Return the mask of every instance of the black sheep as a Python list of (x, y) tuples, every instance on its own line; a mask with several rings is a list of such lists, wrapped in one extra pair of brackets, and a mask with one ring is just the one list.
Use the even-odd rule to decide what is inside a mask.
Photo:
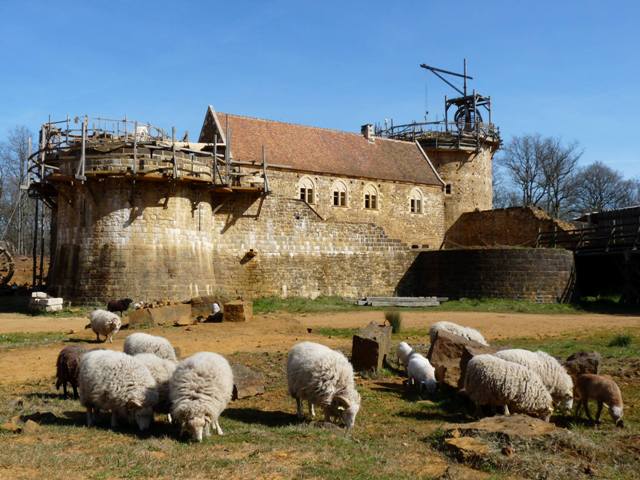
[(57, 390), (61, 385), (63, 386), (64, 398), (67, 398), (67, 382), (73, 387), (74, 398), (78, 398), (77, 388), (80, 359), (81, 355), (88, 350), (78, 345), (72, 345), (63, 348), (59, 353), (56, 364), (57, 375), (56, 388)]
[(119, 312), (120, 315), (122, 315), (122, 312), (126, 311), (129, 307), (133, 300), (129, 298), (123, 298), (125, 299), (113, 300), (109, 301), (107, 305), (107, 310), (111, 312)]

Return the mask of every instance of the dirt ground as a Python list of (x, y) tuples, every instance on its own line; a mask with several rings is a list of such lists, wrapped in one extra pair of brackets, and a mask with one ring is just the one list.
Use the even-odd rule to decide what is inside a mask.
[[(363, 326), (372, 321), (382, 322), (384, 318), (382, 311), (360, 312), (350, 312), (311, 314), (298, 314), (278, 313), (256, 316), (251, 322), (239, 323), (200, 324), (187, 327), (169, 327), (149, 329), (149, 333), (162, 334), (179, 348), (182, 356), (205, 350), (218, 352), (227, 355), (239, 352), (286, 352), (295, 342), (303, 340), (320, 341), (334, 347), (348, 344), (344, 339), (317, 335), (313, 330), (320, 328), (355, 328)], [(581, 315), (553, 315), (452, 312), (404, 312), (403, 317), (403, 328), (414, 338), (424, 333), (425, 340), (429, 325), (440, 320), (448, 320), (480, 329), (488, 340), (523, 337), (544, 337), (600, 330), (640, 327), (640, 317), (589, 314)], [(0, 349), (0, 384), (25, 382), (51, 375), (56, 356), (62, 345), (62, 341), (53, 344), (20, 349), (8, 348)], [(91, 331), (84, 328), (88, 320), (83, 317), (64, 318), (15, 314), (0, 314), (0, 334), (19, 332), (59, 332), (67, 334), (66, 342), (81, 342), (96, 339)], [(105, 345), (109, 348), (121, 350), (127, 331), (123, 330), (116, 337), (113, 344)]]

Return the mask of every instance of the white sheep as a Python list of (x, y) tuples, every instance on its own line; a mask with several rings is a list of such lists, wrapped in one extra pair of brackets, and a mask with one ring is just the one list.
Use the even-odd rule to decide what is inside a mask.
[(465, 327), (452, 322), (444, 321), (434, 323), (430, 328), (429, 333), (431, 342), (433, 345), (438, 331), (445, 331), (475, 342), (479, 343), (485, 346), (489, 345), (482, 335), (479, 331), (470, 327)]
[(570, 411), (573, 404), (573, 382), (571, 377), (560, 363), (553, 357), (542, 351), (534, 352), (522, 349), (510, 349), (500, 351), (494, 354), (499, 358), (522, 365), (532, 370), (538, 374), (552, 397), (554, 404), (564, 411)]
[(396, 354), (399, 362), (406, 370), (408, 362), (409, 357), (413, 352), (412, 347), (407, 343), (403, 341), (399, 343), (396, 350)]
[(299, 418), (303, 417), (303, 400), (308, 400), (310, 415), (315, 416), (314, 405), (321, 406), (324, 410), (326, 421), (331, 421), (332, 417), (340, 417), (348, 431), (353, 428), (356, 416), (360, 408), (361, 399), (355, 387), (353, 367), (344, 355), (323, 345), (311, 342), (301, 342), (293, 346), (288, 354), (287, 373), (289, 394), (297, 401), (297, 413)]
[(112, 343), (113, 336), (118, 332), (121, 327), (121, 319), (117, 314), (104, 310), (98, 309), (91, 312), (89, 316), (90, 324), (84, 328), (91, 328), (97, 337), (97, 341), (100, 341), (100, 335), (104, 335), (109, 342)]
[(149, 371), (156, 382), (159, 399), (154, 410), (157, 412), (167, 414), (170, 423), (172, 420), (170, 413), (171, 409), (171, 404), (170, 400), (169, 387), (170, 380), (177, 366), (177, 362), (161, 358), (154, 354), (150, 353), (135, 354), (134, 358), (143, 364)]
[(165, 337), (157, 336), (139, 332), (127, 336), (124, 343), (123, 351), (130, 355), (135, 355), (141, 353), (151, 353), (161, 358), (175, 362), (177, 360), (175, 350), (169, 341)]
[(467, 366), (464, 384), (464, 390), (469, 397), (476, 405), (478, 412), (483, 405), (505, 407), (505, 414), (509, 414), (509, 410), (530, 415), (548, 420), (553, 410), (551, 397), (538, 374), (528, 368), (516, 363), (510, 362), (489, 354), (483, 354), (472, 357)]
[(179, 423), (181, 435), (186, 432), (193, 438), (199, 442), (205, 437), (211, 434), (211, 425), (215, 428), (218, 435), (224, 435), (219, 423), (219, 416), (226, 407), (232, 396), (234, 380), (232, 370), (227, 360), (219, 354), (207, 352), (201, 352), (195, 354), (179, 363), (170, 380), (170, 390), (171, 414), (174, 422)]
[(141, 431), (148, 429), (153, 419), (153, 409), (158, 401), (158, 394), (155, 381), (147, 368), (135, 358), (120, 352), (109, 350), (96, 350), (88, 352), (81, 357), (78, 383), (80, 402), (87, 410), (87, 425), (92, 426), (95, 422), (95, 416), (96, 410), (111, 411), (111, 425), (114, 429), (118, 424), (118, 418), (134, 419)]
[(424, 389), (428, 393), (432, 393), (435, 391), (437, 384), (435, 377), (435, 368), (430, 364), (429, 360), (419, 353), (412, 353), (409, 357), (407, 367), (407, 373), (409, 380), (409, 384), (417, 388), (420, 394)]

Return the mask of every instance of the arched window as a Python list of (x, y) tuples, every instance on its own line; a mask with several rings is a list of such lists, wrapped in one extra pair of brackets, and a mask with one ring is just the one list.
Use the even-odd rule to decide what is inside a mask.
[(410, 199), (410, 212), (413, 213), (419, 214), (423, 213), (423, 197), (422, 193), (417, 187), (411, 190), (409, 201)]
[(315, 204), (315, 186), (312, 180), (308, 177), (304, 177), (300, 179), (298, 184), (299, 198), (309, 204)]
[(375, 186), (371, 184), (367, 184), (364, 189), (364, 209), (378, 209), (378, 192)]
[(332, 201), (333, 206), (338, 207), (347, 207), (347, 187), (345, 183), (339, 180), (334, 182), (332, 190)]

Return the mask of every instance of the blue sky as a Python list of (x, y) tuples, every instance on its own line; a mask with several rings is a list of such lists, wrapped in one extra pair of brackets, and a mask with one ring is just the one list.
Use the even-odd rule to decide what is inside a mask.
[(436, 78), (417, 66), (423, 62), (449, 69), (461, 70), (463, 56), (468, 59), (469, 73), (477, 79), (470, 85), (493, 98), (494, 119), (507, 139), (512, 135), (537, 132), (579, 142), (584, 149), (583, 163), (600, 160), (630, 176), (640, 177), (640, 155), (636, 149), (640, 103), (636, 90), (640, 68), (640, 42), (636, 25), (640, 18), (640, 1), (484, 1), (324, 2), (296, 1), (56, 1), (0, 0), (0, 140), (13, 125), (24, 124), (35, 130), (51, 114), (54, 119), (83, 114), (133, 118), (197, 135), (208, 103), (218, 110), (357, 132), (361, 124), (393, 118), (395, 123), (421, 119), (428, 108), (431, 119), (442, 115), (442, 96), (450, 91)]

